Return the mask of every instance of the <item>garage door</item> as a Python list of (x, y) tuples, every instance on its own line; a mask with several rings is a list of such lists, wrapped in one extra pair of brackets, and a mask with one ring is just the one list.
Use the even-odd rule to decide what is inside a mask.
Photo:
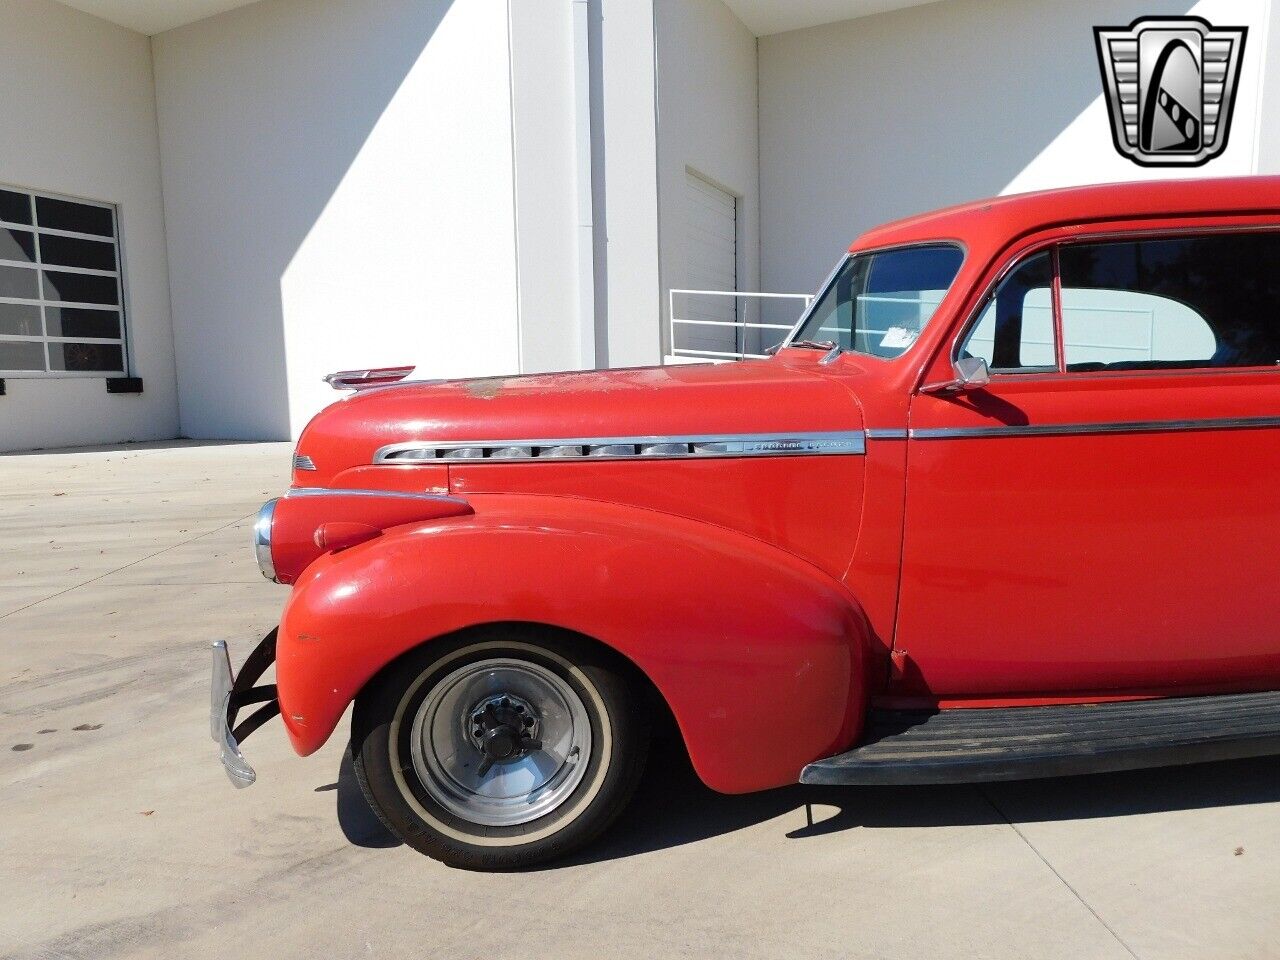
[[(686, 177), (686, 239), (688, 288), (729, 291), (737, 290), (737, 198), (694, 174), (689, 172)], [(676, 325), (677, 346), (709, 351), (732, 352), (739, 350), (739, 331), (733, 328), (696, 325)], [(679, 308), (680, 316), (695, 320), (734, 322), (738, 320), (737, 299), (727, 297), (688, 296)]]

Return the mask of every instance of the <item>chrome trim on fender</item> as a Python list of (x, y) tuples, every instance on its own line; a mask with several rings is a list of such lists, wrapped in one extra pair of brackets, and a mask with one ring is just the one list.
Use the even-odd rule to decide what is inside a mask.
[(862, 431), (838, 431), (832, 432), (567, 438), (483, 440), (437, 442), (425, 441), (393, 443), (380, 448), (374, 453), (373, 463), (441, 463), (501, 459), (545, 460), (588, 457), (593, 460), (690, 459), (762, 456), (857, 455), (865, 453), (865, 437)]
[(983, 427), (931, 428), (911, 429), (910, 438), (924, 440), (1051, 436), (1228, 430), (1280, 428), (1280, 417), (1260, 417), (1256, 418), (1229, 418), (1157, 421), (1121, 421), (1101, 423), (1006, 425)]
[(295, 453), (293, 460), (294, 469), (298, 471), (315, 471), (317, 468), (311, 456)]
[(440, 494), (360, 488), (334, 488), (314, 487), (312, 488), (291, 488), (285, 494), (285, 498), (333, 496), (347, 496), (440, 501), (463, 504), (467, 502), (462, 498)]
[(265, 578), (274, 582), (278, 582), (271, 552), (271, 532), (274, 513), (278, 498), (274, 498), (263, 504), (258, 513), (253, 528), (253, 538), (255, 554), (259, 568)]

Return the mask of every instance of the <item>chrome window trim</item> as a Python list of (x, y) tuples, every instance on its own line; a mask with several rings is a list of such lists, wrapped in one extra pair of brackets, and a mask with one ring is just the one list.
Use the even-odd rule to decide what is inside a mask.
[[(857, 431), (740, 434), (658, 435), (649, 436), (474, 440), (466, 441), (408, 441), (385, 445), (376, 451), (373, 458), (374, 464), (470, 463), (491, 461), (548, 462), (580, 459), (593, 461), (683, 459), (714, 459), (765, 456), (861, 455), (865, 453), (865, 433)], [(513, 455), (512, 448), (527, 452)]]
[(944, 428), (918, 428), (910, 430), (910, 438), (922, 440), (967, 439), (1079, 435), (1265, 429), (1280, 428), (1280, 415), (1271, 417), (1190, 419), (1161, 421), (1120, 421), (1097, 423), (1047, 424)]

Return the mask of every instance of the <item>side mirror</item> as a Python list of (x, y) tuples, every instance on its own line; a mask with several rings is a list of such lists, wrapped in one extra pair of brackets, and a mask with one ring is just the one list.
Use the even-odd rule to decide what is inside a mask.
[(978, 357), (965, 357), (955, 362), (953, 369), (955, 375), (953, 380), (925, 385), (920, 390), (924, 393), (938, 393), (957, 392), (980, 389), (988, 385), (990, 381), (989, 367), (985, 359)]
[(954, 366), (957, 384), (959, 389), (980, 389), (990, 383), (990, 374), (987, 361), (979, 357), (966, 357), (957, 361)]

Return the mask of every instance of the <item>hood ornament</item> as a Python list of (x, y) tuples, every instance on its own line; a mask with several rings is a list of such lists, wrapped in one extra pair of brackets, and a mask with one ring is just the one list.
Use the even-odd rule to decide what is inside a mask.
[(322, 379), (334, 389), (358, 391), (399, 382), (408, 377), (414, 371), (415, 365), (342, 371), (329, 374)]

